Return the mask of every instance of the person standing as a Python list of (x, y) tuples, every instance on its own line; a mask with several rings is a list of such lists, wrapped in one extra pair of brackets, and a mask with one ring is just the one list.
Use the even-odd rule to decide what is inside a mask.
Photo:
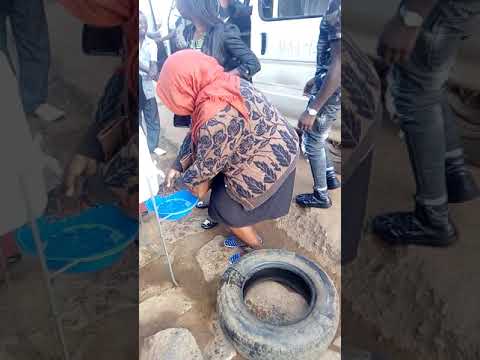
[(308, 81), (304, 90), (305, 95), (310, 95), (310, 100), (307, 108), (300, 118), (298, 124), (299, 129), (303, 130), (303, 139), (307, 156), (309, 160), (314, 181), (314, 193), (301, 194), (296, 197), (296, 203), (303, 207), (329, 208), (332, 204), (328, 191), (340, 187), (340, 183), (337, 177), (326, 147), (326, 141), (333, 123), (336, 119), (341, 107), (340, 99), (341, 95), (341, 0), (330, 0), (325, 16), (321, 19), (319, 38), (317, 48), (317, 70), (314, 78)]
[(478, 198), (479, 190), (472, 175), (466, 167), (461, 143), (453, 114), (448, 103), (446, 83), (462, 40), (470, 34), (473, 22), (480, 14), (480, 5), (479, 1), (463, 0), (456, 1), (438, 0), (404, 0), (400, 5), (397, 12), (386, 25), (380, 38), (378, 50), (380, 56), (389, 64), (393, 64), (392, 71), (394, 82), (392, 92), (409, 153), (416, 183), (415, 210), (408, 212), (396, 212), (377, 216), (373, 222), (373, 231), (390, 244), (438, 246), (448, 246), (457, 239), (457, 231), (449, 218), (448, 203), (460, 203)]
[[(193, 49), (204, 53), (215, 58), (220, 65), (228, 72), (251, 82), (253, 76), (260, 71), (261, 67), (259, 60), (243, 40), (240, 36), (239, 29), (234, 25), (229, 22), (224, 22), (220, 17), (219, 8), (219, 4), (217, 0), (177, 0), (177, 7), (181, 15), (183, 20), (179, 20), (175, 34), (175, 42), (178, 50), (185, 49)], [(200, 224), (203, 229), (208, 230), (218, 225), (218, 223), (210, 218), (208, 218)], [(191, 120), (189, 116), (180, 116), (176, 113), (174, 120), (176, 124), (189, 124)], [(206, 202), (200, 201), (197, 205), (198, 208), (205, 208), (209, 206)]]
[(154, 40), (150, 39), (147, 35), (148, 25), (146, 16), (140, 12), (139, 17), (139, 78), (140, 82), (139, 91), (139, 109), (143, 116), (146, 128), (145, 130), (149, 151), (161, 155), (166, 153), (157, 147), (159, 141), (160, 127), (160, 122), (157, 103), (155, 95), (155, 90), (154, 79), (156, 78), (158, 70), (157, 65), (157, 45)]
[(241, 250), (229, 258), (230, 263), (237, 262), (247, 246), (253, 250), (262, 248), (263, 242), (255, 229), (255, 225), (266, 220), (276, 219), (288, 214), (292, 198), (299, 147), (297, 134), (280, 113), (251, 83), (226, 71), (215, 59), (195, 50), (182, 50), (168, 58), (160, 74), (157, 88), (160, 99), (173, 113), (192, 116), (192, 125), (167, 176), (166, 182), (168, 187), (173, 187), (176, 178), (181, 178), (181, 183), (200, 199), (204, 198), (211, 188), (211, 194), (208, 213), (212, 220), (227, 226), (233, 235), (224, 241), (224, 246)]
[(64, 116), (64, 112), (47, 103), (48, 91), (48, 81), (50, 62), (50, 48), (48, 28), (43, 0), (7, 0), (0, 8), (0, 51), (3, 51), (12, 62), (11, 55), (8, 50), (7, 31), (7, 20), (9, 18), (15, 41), (18, 58), (18, 78), (20, 94), (24, 110), (27, 115), (32, 115), (47, 121), (58, 120)]
[(219, 0), (220, 8), (220, 17), (225, 23), (232, 24), (238, 27), (242, 39), (249, 48), (251, 47), (251, 20), (252, 8), (249, 4), (249, 1), (245, 2), (245, 4), (240, 3), (240, 1), (236, 0)]

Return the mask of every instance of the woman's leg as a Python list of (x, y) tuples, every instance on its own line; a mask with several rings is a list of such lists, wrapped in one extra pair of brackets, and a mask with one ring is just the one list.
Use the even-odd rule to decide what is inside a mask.
[(230, 231), (240, 240), (246, 244), (248, 246), (256, 250), (262, 248), (263, 244), (260, 238), (255, 230), (253, 226), (244, 226), (246, 227), (233, 228), (235, 227), (230, 227)]

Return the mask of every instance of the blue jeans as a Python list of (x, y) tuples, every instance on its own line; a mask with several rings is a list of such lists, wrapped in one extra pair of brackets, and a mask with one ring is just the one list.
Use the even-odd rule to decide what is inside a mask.
[(394, 83), (392, 89), (396, 107), (405, 136), (417, 187), (416, 199), (418, 203), (433, 206), (447, 203), (446, 174), (461, 169), (465, 166), (463, 152), (454, 117), (448, 102), (446, 84), (462, 40), (468, 35), (470, 26), (476, 15), (480, 14), (480, 4), (472, 0), (440, 0), (436, 7), (426, 20), (410, 59), (406, 64), (396, 65), (393, 69)]
[(143, 129), (145, 133), (147, 138), (147, 142), (149, 150), (152, 153), (158, 145), (160, 133), (160, 120), (158, 110), (158, 105), (155, 97), (148, 99), (146, 98), (142, 87), (141, 78), (140, 76), (139, 87), (139, 113), (143, 113), (145, 125), (145, 129), (142, 122), (141, 124)]
[(14, 0), (12, 9), (8, 14), (0, 13), (0, 50), (5, 52), (9, 57), (7, 46), (7, 31), (6, 23), (7, 17), (9, 18), (15, 40), (18, 57), (19, 72), (17, 75), (19, 83), (20, 94), (25, 112), (30, 113), (34, 112), (36, 108), (47, 100), (48, 92), (48, 77), (50, 62), (50, 49), (48, 29), (44, 7), (43, 0)]
[(328, 138), (330, 130), (337, 117), (337, 114), (341, 107), (339, 103), (339, 95), (333, 95), (327, 102), (318, 114), (312, 129), (304, 132), (303, 138), (303, 142), (306, 154), (309, 160), (314, 181), (314, 190), (321, 191), (327, 190), (327, 185), (326, 174), (328, 170), (334, 170), (333, 166), (329, 156), (328, 150), (326, 146), (326, 141)]

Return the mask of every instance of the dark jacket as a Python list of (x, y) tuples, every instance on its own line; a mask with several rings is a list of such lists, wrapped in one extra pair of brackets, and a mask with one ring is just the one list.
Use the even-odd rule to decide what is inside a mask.
[[(240, 37), (240, 33), (236, 25), (220, 23), (209, 29), (205, 37), (202, 52), (215, 58), (224, 67), (227, 72), (237, 68), (242, 77), (249, 80), (262, 68), (256, 56)], [(195, 30), (193, 25), (188, 25), (184, 31), (185, 41), (190, 42), (193, 38)]]

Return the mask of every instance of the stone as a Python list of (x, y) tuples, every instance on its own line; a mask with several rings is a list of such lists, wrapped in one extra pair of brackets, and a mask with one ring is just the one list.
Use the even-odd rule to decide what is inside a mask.
[(171, 328), (159, 332), (145, 339), (143, 345), (140, 360), (202, 360), (204, 359), (194, 337), (187, 329), (179, 328)]
[(212, 321), (210, 327), (213, 333), (214, 337), (207, 345), (204, 350), (204, 354), (205, 360), (230, 360), (234, 359), (237, 354), (235, 349), (232, 344), (228, 341), (223, 332), (221, 328), (217, 316)]
[(151, 297), (141, 303), (139, 307), (139, 327), (140, 337), (146, 337), (158, 331), (158, 325), (165, 321), (169, 320), (173, 321), (191, 309), (193, 304), (191, 299), (185, 294), (181, 288), (172, 288), (165, 291), (160, 295), (158, 296)]
[(223, 273), (226, 269), (228, 265), (228, 259), (237, 249), (228, 249), (223, 246), (224, 236), (216, 236), (199, 250), (196, 256), (197, 261), (202, 270), (205, 281), (210, 282)]

